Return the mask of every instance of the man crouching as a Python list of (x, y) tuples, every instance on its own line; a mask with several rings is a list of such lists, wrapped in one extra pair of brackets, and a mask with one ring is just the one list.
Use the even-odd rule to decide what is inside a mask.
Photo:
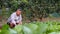
[(12, 28), (19, 24), (22, 24), (22, 19), (21, 12), (22, 10), (21, 9), (17, 9), (16, 12), (12, 13), (10, 17), (8, 19), (8, 23), (7, 23), (10, 27), (11, 28)]

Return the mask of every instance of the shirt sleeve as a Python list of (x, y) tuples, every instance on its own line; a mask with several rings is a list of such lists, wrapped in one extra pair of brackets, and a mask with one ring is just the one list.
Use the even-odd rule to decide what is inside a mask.
[(16, 22), (22, 22), (22, 16), (20, 14), (19, 20)]
[(10, 18), (11, 18), (11, 22), (15, 24), (16, 23), (15, 20), (14, 16), (16, 15), (12, 14)]
[(22, 16), (20, 14), (20, 21), (22, 21)]

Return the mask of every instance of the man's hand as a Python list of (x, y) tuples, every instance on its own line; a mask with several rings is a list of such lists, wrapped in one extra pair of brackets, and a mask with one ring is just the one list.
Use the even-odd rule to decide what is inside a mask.
[(20, 25), (22, 25), (22, 22), (19, 22)]
[(22, 22), (19, 22), (15, 24), (19, 25), (18, 24), (22, 25)]

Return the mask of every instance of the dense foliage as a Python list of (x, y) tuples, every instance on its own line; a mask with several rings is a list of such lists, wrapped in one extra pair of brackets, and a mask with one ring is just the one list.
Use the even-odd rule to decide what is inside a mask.
[(26, 23), (22, 25), (18, 25), (13, 28), (14, 29), (8, 29), (10, 28), (6, 25), (4, 25), (2, 30), (0, 32), (2, 34), (8, 34), (6, 33), (11, 34), (60, 34), (60, 22), (53, 21), (49, 21), (47, 22), (32, 22), (28, 24)]
[[(50, 13), (54, 13), (55, 11), (56, 13), (60, 13), (60, 0), (0, 0), (0, 8), (2, 8), (2, 15), (3, 15), (3, 17), (5, 17), (5, 14), (6, 16), (10, 16), (11, 13), (14, 12), (17, 8), (21, 8), (24, 11), (22, 12), (23, 14), (24, 19), (29, 19), (29, 20), (32, 20), (32, 18), (42, 18), (42, 17), (47, 17)], [(7, 12), (6, 12), (7, 11)], [(6, 13), (6, 14), (5, 13)]]

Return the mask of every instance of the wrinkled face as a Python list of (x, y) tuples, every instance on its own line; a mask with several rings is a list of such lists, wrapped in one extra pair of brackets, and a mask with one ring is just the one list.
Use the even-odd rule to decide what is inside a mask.
[(20, 16), (21, 12), (20, 10), (17, 10), (16, 13), (17, 16)]

